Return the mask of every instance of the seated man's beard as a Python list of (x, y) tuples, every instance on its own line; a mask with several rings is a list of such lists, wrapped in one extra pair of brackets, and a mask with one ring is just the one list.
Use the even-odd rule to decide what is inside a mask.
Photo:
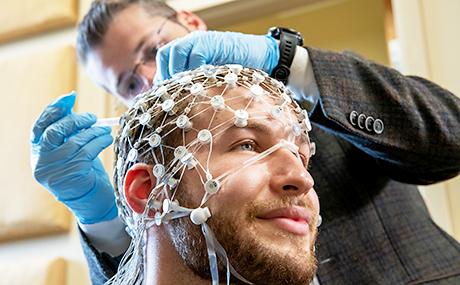
[[(317, 233), (316, 223), (310, 227), (310, 232), (314, 236), (310, 249), (298, 244), (289, 252), (280, 252), (276, 247), (258, 239), (257, 235), (247, 228), (255, 218), (251, 218), (248, 213), (248, 221), (241, 222), (225, 213), (213, 213), (207, 223), (227, 253), (230, 263), (239, 274), (254, 284), (261, 285), (266, 284), (275, 285), (280, 284), (305, 285), (312, 282), (316, 269), (316, 258), (314, 252), (314, 243)], [(169, 221), (169, 231), (175, 247), (189, 268), (197, 275), (204, 279), (211, 280), (210, 268), (205, 238), (200, 226), (193, 224), (188, 217)], [(227, 270), (223, 263), (218, 261), (220, 281), (225, 281)], [(246, 284), (232, 275), (231, 280), (233, 284)], [(286, 234), (286, 239), (290, 238)]]

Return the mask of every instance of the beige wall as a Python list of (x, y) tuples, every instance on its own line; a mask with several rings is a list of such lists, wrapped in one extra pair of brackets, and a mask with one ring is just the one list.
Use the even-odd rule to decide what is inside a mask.
[[(400, 41), (403, 55), (403, 72), (407, 74), (420, 75), (432, 80), (456, 94), (460, 94), (459, 68), (460, 64), (460, 19), (457, 14), (460, 9), (460, 0), (440, 0), (436, 1), (426, 0), (393, 0), (397, 35)], [(428, 207), (436, 222), (457, 239), (460, 240), (460, 176), (445, 183), (420, 188), (425, 197)]]
[[(385, 39), (385, 35), (383, 15), (383, 5), (381, 1), (356, 0), (349, 1), (337, 0), (331, 1), (319, 1), (313, 4), (254, 20), (250, 20), (233, 25), (218, 28), (221, 30), (228, 30), (256, 34), (266, 34), (269, 27), (275, 26), (288, 27), (301, 32), (305, 39), (305, 45), (339, 52), (345, 50), (349, 50), (357, 52), (367, 58), (383, 64), (388, 64), (388, 60)], [(257, 10), (253, 12), (257, 16)]]

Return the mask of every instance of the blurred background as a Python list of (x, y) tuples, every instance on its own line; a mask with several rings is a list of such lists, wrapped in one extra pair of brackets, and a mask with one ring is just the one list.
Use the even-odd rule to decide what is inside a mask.
[[(77, 64), (74, 49), (76, 38), (76, 26), (88, 9), (92, 0), (0, 0), (0, 94), (2, 101), (0, 105), (1, 130), (0, 141), (0, 181), (2, 185), (0, 192), (0, 285), (35, 284), (90, 285), (87, 266), (81, 249), (75, 221), (72, 215), (32, 178), (29, 161), (29, 133), (31, 125), (48, 103), (61, 94), (75, 90), (79, 93), (75, 110), (79, 112), (92, 112), (101, 117), (111, 117), (125, 111), (124, 107), (89, 80)], [(460, 36), (460, 0), (215, 0), (171, 0), (166, 2), (174, 8), (192, 11), (203, 19), (211, 30), (227, 30), (264, 35), (271, 26), (289, 27), (301, 32), (305, 39), (305, 45), (340, 52), (345, 50), (352, 51), (379, 63), (396, 68), (405, 74), (418, 75), (429, 79), (460, 95)], [(460, 241), (460, 177), (440, 184), (419, 188), (435, 221), (448, 233)], [(112, 152), (110, 148), (101, 155), (107, 171), (112, 172)]]

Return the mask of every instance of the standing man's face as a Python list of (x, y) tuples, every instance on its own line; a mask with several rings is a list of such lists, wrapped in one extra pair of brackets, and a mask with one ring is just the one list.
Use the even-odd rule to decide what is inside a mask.
[[(294, 114), (286, 114), (283, 119), (275, 120), (268, 115), (271, 106), (275, 104), (275, 99), (252, 103), (247, 89), (241, 87), (226, 92), (225, 99), (229, 107), (234, 110), (245, 109), (251, 114), (246, 127), (237, 127), (233, 125), (233, 112), (221, 111), (213, 115), (213, 110), (207, 105), (203, 105), (204, 112), (192, 109), (192, 115), (201, 114), (194, 119), (193, 129), (186, 134), (187, 144), (197, 137), (196, 130), (209, 129), (218, 134), (213, 138), (211, 155), (209, 157), (209, 146), (201, 146), (195, 155), (204, 169), (209, 169), (213, 177), (218, 177), (233, 170), (230, 175), (225, 177), (221, 189), (203, 205), (210, 208), (211, 216), (207, 222), (214, 232), (217, 239), (227, 251), (230, 262), (239, 274), (256, 284), (308, 284), (316, 271), (316, 261), (313, 248), (316, 239), (319, 210), (318, 198), (313, 188), (313, 180), (306, 168), (310, 154), (310, 141), (303, 136), (294, 138), (286, 131)], [(184, 260), (193, 271), (205, 279), (209, 273), (209, 262), (205, 254), (206, 250), (200, 227), (192, 224), (188, 219), (170, 220), (171, 238)], [(207, 174), (192, 170), (185, 172), (181, 185), (185, 185), (177, 193), (177, 200), (188, 201), (191, 208), (198, 207), (204, 193), (202, 178)], [(299, 147), (299, 157), (288, 148), (282, 147), (245, 168), (245, 163), (278, 143), (282, 140), (290, 141)]]
[(88, 59), (85, 68), (87, 73), (94, 82), (104, 88), (128, 107), (132, 105), (132, 99), (152, 83), (156, 70), (156, 65), (155, 61), (156, 49), (177, 38), (184, 36), (193, 30), (206, 29), (204, 22), (194, 14), (184, 11), (178, 12), (175, 17), (181, 24), (176, 23), (165, 17), (159, 16), (152, 16), (139, 5), (131, 5), (115, 16), (105, 36), (103, 43), (88, 54)]

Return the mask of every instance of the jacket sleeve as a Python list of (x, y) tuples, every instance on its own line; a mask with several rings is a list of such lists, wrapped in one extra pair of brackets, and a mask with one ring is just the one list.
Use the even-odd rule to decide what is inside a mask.
[(415, 184), (430, 184), (454, 177), (460, 172), (460, 99), (450, 92), (423, 78), (412, 76), (405, 76), (392, 69), (363, 59), (358, 56), (341, 54), (310, 48), (308, 50), (319, 92), (319, 99), (313, 111), (310, 119), (319, 126), (347, 140), (376, 159), (391, 178), (403, 182)]
[(118, 267), (123, 255), (113, 257), (108, 254), (103, 252), (99, 252), (91, 243), (83, 231), (79, 228), (80, 239), (85, 257), (88, 263), (90, 274), (91, 281), (93, 285), (101, 285), (108, 281), (110, 278), (116, 274)]

